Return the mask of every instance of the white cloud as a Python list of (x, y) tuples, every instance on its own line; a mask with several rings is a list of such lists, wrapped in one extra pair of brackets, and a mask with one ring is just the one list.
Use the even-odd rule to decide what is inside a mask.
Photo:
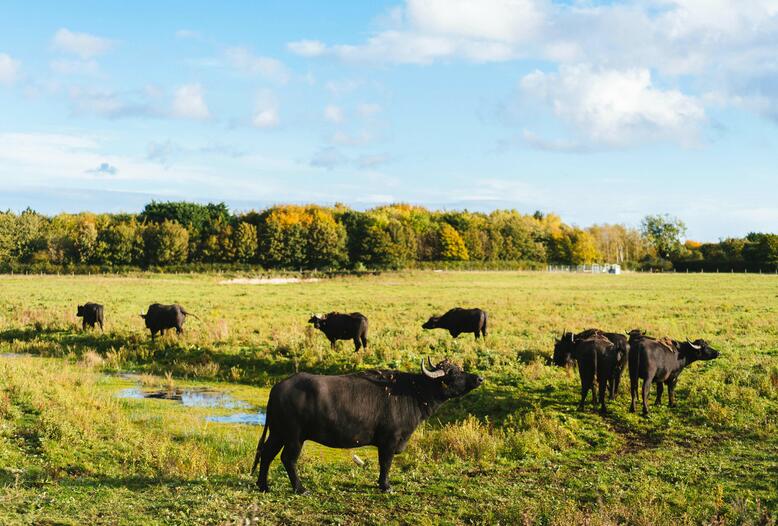
[(175, 90), (172, 106), (172, 115), (176, 117), (188, 119), (201, 120), (206, 119), (210, 117), (210, 113), (204, 98), (202, 87), (198, 84), (187, 84), (179, 87)]
[(75, 60), (61, 59), (50, 61), (50, 67), (54, 72), (65, 75), (94, 75), (98, 73), (99, 69), (98, 62), (92, 59), (86, 60), (77, 59)]
[(52, 46), (59, 51), (77, 55), (83, 59), (88, 59), (105, 53), (114, 45), (112, 40), (85, 33), (73, 32), (65, 28), (61, 28), (55, 34), (52, 40)]
[(359, 146), (367, 144), (374, 140), (374, 136), (369, 132), (364, 130), (359, 132), (351, 133), (340, 131), (335, 132), (331, 137), (330, 142), (337, 145), (346, 146)]
[(289, 71), (283, 63), (276, 59), (268, 57), (253, 55), (248, 49), (241, 47), (234, 47), (226, 50), (225, 55), (229, 64), (234, 68), (246, 74), (253, 75), (258, 75), (268, 79), (282, 84), (288, 82), (290, 75)]
[(688, 146), (696, 142), (700, 124), (705, 120), (705, 111), (700, 101), (675, 89), (660, 89), (653, 84), (650, 72), (645, 69), (605, 70), (582, 66), (562, 66), (558, 73), (533, 72), (522, 78), (520, 85), (523, 92), (544, 102), (550, 107), (556, 117), (573, 126), (578, 133), (592, 143), (610, 146), (626, 146), (642, 140), (673, 140)]
[(175, 32), (176, 38), (183, 39), (201, 39), (201, 34), (197, 31), (190, 30), (186, 29), (180, 29)]
[(353, 79), (345, 79), (347, 80), (331, 81), (326, 82), (325, 87), (330, 93), (336, 96), (342, 96), (351, 93), (359, 88), (363, 83), (362, 81)]
[(278, 102), (273, 93), (267, 90), (262, 90), (256, 95), (255, 108), (252, 118), (252, 126), (264, 129), (278, 127), (280, 122)]
[(328, 121), (336, 124), (344, 122), (344, 114), (343, 110), (339, 106), (333, 105), (327, 105), (324, 109), (323, 114), (324, 118)]
[(748, 101), (752, 111), (772, 119), (778, 119), (778, 64), (775, 51), (778, 47), (778, 0), (633, 0), (624, 2), (527, 0), (406, 0), (375, 22), (377, 28), (360, 43), (316, 42), (314, 56), (332, 56), (348, 61), (423, 65), (438, 61), (494, 62), (520, 60), (548, 61), (568, 66), (586, 63), (600, 69), (621, 70), (636, 68), (651, 71), (665, 78), (683, 77), (688, 90), (700, 86), (714, 86), (727, 93), (730, 100)]
[(314, 167), (324, 168), (330, 170), (349, 162), (348, 158), (337, 149), (333, 147), (327, 147), (320, 150), (314, 154), (309, 164)]
[(358, 113), (361, 117), (366, 118), (372, 117), (376, 115), (382, 111), (382, 107), (380, 105), (372, 103), (363, 103), (358, 105), (357, 110)]
[(301, 41), (289, 42), (286, 47), (293, 53), (306, 57), (316, 57), (324, 54), (326, 50), (326, 46), (322, 42), (315, 40), (299, 40)]
[(406, 14), (411, 26), (420, 32), (449, 37), (461, 37), (470, 39), (501, 42), (521, 42), (534, 35), (543, 23), (545, 2), (533, 0), (480, 0), (476, 2), (468, 0), (408, 0), (406, 4)]
[(117, 167), (106, 162), (102, 162), (96, 167), (85, 171), (88, 173), (99, 175), (116, 175), (119, 171)]
[(0, 53), (0, 85), (10, 85), (14, 83), (18, 80), (21, 63), (13, 58), (9, 55), (4, 53)]
[(147, 90), (142, 92), (133, 91), (121, 92), (97, 88), (84, 88), (77, 86), (69, 88), (67, 94), (70, 100), (73, 112), (77, 114), (89, 114), (107, 118), (146, 117), (161, 117), (165, 113), (154, 105), (155, 96)]

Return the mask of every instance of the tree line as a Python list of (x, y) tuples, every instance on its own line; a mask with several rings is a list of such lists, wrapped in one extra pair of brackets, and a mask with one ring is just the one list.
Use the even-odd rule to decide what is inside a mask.
[(28, 209), (20, 213), (0, 212), (0, 270), (74, 270), (97, 267), (101, 270), (136, 267), (160, 269), (204, 265), (239, 265), (278, 269), (358, 270), (411, 268), (438, 261), (475, 268), (503, 262), (512, 268), (540, 268), (547, 264), (581, 265), (600, 262), (617, 263), (629, 268), (719, 270), (774, 269), (778, 263), (778, 235), (753, 233), (742, 239), (729, 239), (716, 243), (682, 242), (686, 228), (680, 220), (667, 216), (647, 216), (639, 229), (617, 224), (605, 224), (582, 228), (566, 224), (556, 214), (523, 214), (515, 210), (498, 210), (488, 213), (461, 211), (433, 211), (419, 206), (396, 204), (360, 211), (338, 204), (332, 207), (287, 205), (240, 213), (231, 212), (224, 203), (150, 202), (139, 214), (104, 214), (84, 213), (47, 216)]

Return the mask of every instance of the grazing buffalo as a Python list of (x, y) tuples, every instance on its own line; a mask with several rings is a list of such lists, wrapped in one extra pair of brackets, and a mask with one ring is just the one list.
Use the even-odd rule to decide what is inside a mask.
[[(565, 366), (575, 361), (577, 362), (581, 384), (581, 397), (579, 405), (579, 411), (584, 408), (586, 396), (591, 389), (593, 405), (596, 409), (598, 400), (600, 405), (600, 413), (605, 414), (607, 410), (605, 400), (606, 389), (610, 384), (612, 392), (617, 377), (620, 373), (619, 364), (622, 360), (623, 350), (598, 331), (594, 331), (585, 337), (580, 338), (570, 333), (564, 333), (562, 339), (556, 341), (554, 350), (553, 361), (556, 365)], [(599, 393), (595, 392), (594, 386), (596, 377)]]
[(401, 372), (390, 370), (375, 370), (337, 376), (328, 376), (298, 373), (280, 382), (271, 389), (267, 406), (265, 425), (258, 444), (251, 474), (260, 466), (257, 484), (261, 491), (268, 491), (268, 470), (271, 463), (282, 448), (281, 458), (295, 493), (303, 493), (304, 489), (297, 475), (296, 464), (304, 442), (310, 440), (334, 448), (352, 448), (370, 445), (378, 447), (380, 471), (378, 485), (384, 493), (391, 490), (388, 476), (393, 457), (404, 449), (411, 435), (420, 423), (430, 417), (441, 404), (450, 399), (462, 396), (480, 385), (483, 380), (477, 375), (466, 373), (458, 366), (446, 360), (433, 367), (428, 358), (429, 370), (422, 363), (420, 373)]
[(334, 348), (337, 340), (353, 340), (355, 347), (355, 352), (367, 347), (367, 339), (368, 321), (366, 317), (360, 313), (356, 312), (347, 314), (332, 312), (321, 316), (313, 315), (308, 321), (313, 327), (322, 331), (331, 343), (331, 347)]
[(648, 337), (637, 331), (631, 331), (630, 336), (629, 368), (631, 395), (630, 413), (635, 411), (639, 379), (643, 379), (642, 394), (643, 415), (647, 417), (649, 413), (647, 404), (651, 383), (656, 383), (657, 389), (656, 405), (660, 404), (664, 385), (668, 385), (669, 407), (675, 407), (675, 398), (674, 393), (678, 378), (682, 370), (691, 363), (698, 360), (710, 360), (719, 357), (719, 351), (711, 347), (703, 339), (698, 339), (693, 342), (687, 338), (685, 342), (681, 342), (669, 339), (656, 339)]
[(452, 337), (456, 338), (462, 333), (474, 333), (476, 340), (481, 336), (486, 337), (487, 333), (487, 313), (479, 308), (467, 309), (457, 307), (448, 311), (442, 316), (436, 316), (430, 317), (428, 321), (422, 325), (422, 329), (443, 329), (448, 330)]
[(181, 306), (177, 304), (165, 305), (155, 303), (148, 307), (146, 314), (139, 314), (144, 319), (146, 327), (151, 331), (152, 341), (155, 337), (158, 331), (163, 336), (166, 329), (176, 329), (177, 334), (183, 333), (183, 325), (187, 316), (198, 317), (188, 312)]
[[(627, 336), (619, 333), (605, 332), (598, 329), (588, 329), (576, 334), (564, 331), (561, 339), (556, 340), (555, 350), (555, 354), (552, 360), (557, 365), (564, 366), (573, 362), (572, 354), (575, 342), (586, 339), (598, 334), (608, 339), (616, 348), (619, 359), (614, 369), (612, 377), (608, 377), (608, 384), (607, 389), (610, 399), (613, 400), (618, 392), (622, 373), (627, 366), (629, 345)], [(558, 352), (562, 358), (557, 357)]]
[(98, 323), (102, 332), (104, 324), (104, 306), (100, 304), (88, 302), (83, 305), (77, 305), (77, 317), (82, 317), (82, 330), (85, 330), (87, 326), (94, 328)]

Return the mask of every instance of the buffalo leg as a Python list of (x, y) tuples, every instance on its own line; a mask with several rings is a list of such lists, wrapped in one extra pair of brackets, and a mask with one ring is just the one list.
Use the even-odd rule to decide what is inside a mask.
[(156, 331), (152, 330), (151, 332), (151, 336), (152, 340), (155, 340), (156, 335)]
[(605, 401), (607, 386), (607, 381), (603, 379), (603, 380), (599, 381), (599, 390), (600, 412), (602, 414), (606, 414), (607, 410)]
[(355, 337), (353, 340), (355, 347), (355, 352), (359, 352), (361, 343), (359, 337)]
[(336, 341), (335, 339), (331, 339), (329, 340), (331, 345), (331, 350), (335, 350), (336, 345)]
[(395, 448), (386, 446), (384, 446), (378, 449), (380, 472), (378, 482), (379, 488), (384, 492), (391, 492), (391, 486), (389, 482), (388, 477), (392, 462)]
[(297, 463), (302, 447), (302, 442), (297, 441), (293, 441), (285, 444), (281, 455), (281, 459), (287, 472), (290, 482), (295, 493), (300, 494), (304, 493), (305, 489), (301, 483), (297, 473)]
[(367, 339), (366, 335), (362, 335), (361, 338), (362, 348), (366, 350), (367, 346)]
[(100, 326), (101, 332), (104, 332), (103, 320), (99, 320), (99, 324)]
[(649, 414), (647, 402), (649, 396), (650, 388), (652, 382), (652, 378), (647, 378), (643, 380), (642, 389), (642, 399), (643, 415), (646, 416)]
[(661, 406), (661, 400), (664, 388), (664, 384), (662, 382), (658, 382), (656, 385), (657, 391), (657, 395), (655, 401), (655, 405), (659, 406), (660, 404)]
[(631, 400), (629, 412), (634, 413), (636, 410), (636, 399), (638, 395), (639, 378), (630, 371), (630, 390)]
[(675, 402), (675, 389), (677, 381), (674, 379), (667, 382), (668, 392), (668, 407), (675, 407), (676, 403)]
[(270, 465), (281, 449), (283, 445), (281, 441), (275, 438), (272, 433), (264, 444), (261, 453), (260, 468), (257, 481), (257, 485), (260, 491), (265, 492), (269, 491), (268, 480), (268, 473)]
[(582, 378), (581, 393), (581, 398), (578, 406), (578, 410), (581, 411), (584, 409), (586, 399), (588, 392), (590, 388), (585, 379)]

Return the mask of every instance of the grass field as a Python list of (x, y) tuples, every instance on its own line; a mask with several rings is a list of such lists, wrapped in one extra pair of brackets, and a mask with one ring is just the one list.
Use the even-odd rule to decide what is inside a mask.
[[(0, 352), (23, 355), (0, 358), (0, 524), (243, 524), (246, 519), (258, 524), (292, 523), (315, 524), (774, 524), (778, 511), (778, 277), (755, 275), (577, 275), (530, 273), (450, 273), (416, 272), (283, 285), (225, 285), (215, 276), (58, 277), (54, 276), (0, 276)], [(278, 459), (270, 470), (271, 493), (258, 494), (248, 473), (261, 427), (207, 422), (204, 415), (231, 413), (228, 409), (190, 408), (171, 401), (116, 398), (117, 392), (138, 383), (151, 387), (206, 385), (261, 408), (273, 383), (295, 371), (338, 373), (373, 367), (415, 370), (424, 354), (436, 360), (448, 357), (485, 377), (485, 384), (465, 397), (448, 403), (415, 434), (407, 451), (396, 458), (391, 477), (396, 493), (382, 495), (375, 484), (378, 472), (374, 449), (334, 450), (307, 443), (299, 467), (309, 494), (294, 496)], [(653, 407), (649, 420), (628, 412), (628, 377), (608, 416), (576, 411), (578, 375), (545, 365), (556, 334), (590, 327), (621, 331), (638, 327), (658, 336), (704, 338), (722, 353), (716, 361), (692, 364), (680, 377), (676, 408)], [(332, 352), (324, 336), (305, 327), (311, 312), (360, 311), (370, 318), (369, 351), (356, 356), (349, 341)], [(457, 305), (482, 307), (490, 313), (490, 334), (485, 344), (465, 335), (454, 341), (444, 331), (423, 331), (419, 325), (429, 316)], [(179, 302), (202, 319), (188, 319), (184, 336), (169, 335), (152, 343), (138, 314), (156, 302)], [(75, 307), (87, 300), (106, 304), (106, 333), (80, 331)], [(350, 458), (356, 451), (367, 463), (359, 468)]]

